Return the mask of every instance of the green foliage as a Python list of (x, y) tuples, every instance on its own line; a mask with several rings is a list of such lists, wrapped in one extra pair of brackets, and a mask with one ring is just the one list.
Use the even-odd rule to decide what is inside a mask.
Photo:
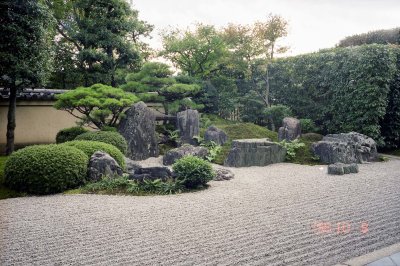
[(213, 141), (206, 141), (200, 136), (194, 136), (194, 138), (200, 146), (207, 148), (208, 152), (208, 153), (205, 159), (210, 162), (216, 161), (215, 160), (222, 150), (222, 147)]
[(114, 132), (118, 132), (118, 129), (116, 127), (110, 126), (104, 126), (101, 130), (101, 131)]
[(124, 137), (120, 134), (118, 132), (106, 131), (96, 131), (94, 132), (88, 132), (80, 135), (75, 138), (75, 140), (80, 140), (99, 141), (105, 143), (111, 144), (112, 145), (119, 149), (123, 154), (126, 154), (128, 146), (126, 141)]
[(158, 194), (177, 194), (185, 191), (185, 187), (183, 186), (183, 182), (179, 180), (170, 179), (163, 181), (159, 179), (153, 180), (144, 180), (140, 182), (126, 179), (128, 177), (121, 177), (114, 179), (108, 178), (106, 177), (101, 180), (97, 182), (93, 183), (89, 183), (80, 189), (83, 193), (115, 194), (145, 195)]
[(339, 46), (341, 47), (356, 46), (366, 44), (400, 44), (400, 27), (396, 28), (384, 30), (371, 31), (371, 32), (349, 36), (345, 38), (339, 42)]
[(0, 47), (0, 87), (10, 88), (15, 89), (19, 87), (32, 86), (39, 86), (44, 84), (49, 76), (52, 64), (52, 40), (54, 36), (54, 32), (52, 29), (54, 25), (50, 10), (40, 1), (28, 0), (7, 0), (1, 2), (0, 9), (1, 14), (0, 21), (0, 34), (1, 38)]
[(170, 60), (185, 74), (194, 77), (205, 77), (209, 75), (218, 68), (220, 60), (227, 51), (224, 43), (220, 35), (213, 26), (198, 24), (193, 32), (189, 29), (182, 31), (177, 29), (162, 33), (163, 45), (163, 49), (161, 55)]
[(274, 124), (274, 128), (277, 129), (282, 125), (282, 122), (285, 117), (289, 117), (293, 116), (293, 114), (290, 108), (290, 107), (284, 105), (278, 104), (277, 105), (273, 105), (269, 107), (265, 108), (264, 113), (266, 117), (270, 118), (270, 122), (271, 120)]
[(306, 146), (305, 145), (305, 144), (299, 141), (299, 139), (296, 139), (290, 142), (287, 142), (284, 140), (279, 143), (282, 146), (286, 149), (286, 160), (290, 161), (294, 159), (296, 156), (296, 151), (301, 148)]
[[(400, 52), (399, 48), (382, 45), (365, 45), (356, 47), (342, 48), (337, 48), (289, 58), (281, 59), (272, 64), (270, 69), (272, 93), (277, 102), (290, 106), (296, 116), (301, 117), (306, 117), (313, 120), (323, 133), (334, 133), (354, 131), (368, 135), (382, 145), (387, 134), (381, 131), (382, 121), (388, 108), (390, 85), (395, 77), (397, 57)], [(400, 112), (396, 112), (398, 118)]]
[(89, 158), (97, 151), (102, 151), (107, 153), (117, 161), (120, 166), (124, 169), (125, 167), (125, 161), (124, 156), (119, 149), (110, 144), (98, 141), (79, 140), (76, 140), (72, 141), (66, 142), (60, 145), (63, 146), (71, 146), (76, 148), (84, 152)]
[(307, 119), (298, 119), (300, 120), (301, 130), (302, 133), (313, 133), (318, 131), (318, 129), (315, 124), (315, 122), (311, 119), (305, 118)]
[(24, 196), (24, 194), (16, 191), (9, 188), (4, 185), (4, 168), (8, 157), (4, 156), (0, 156), (0, 200), (3, 199), (18, 197)]
[[(126, 0), (111, 0), (107, 1), (99, 0), (85, 0), (63, 1), (58, 0), (54, 1), (46, 1), (53, 11), (57, 22), (57, 29), (61, 36), (57, 40), (57, 44), (60, 45), (64, 42), (71, 44), (66, 48), (66, 52), (70, 55), (66, 59), (66, 61), (73, 59), (72, 64), (74, 66), (54, 73), (62, 83), (63, 77), (70, 80), (70, 76), (77, 72), (82, 73), (80, 84), (84, 83), (87, 86), (97, 83), (103, 83), (116, 87), (119, 73), (127, 69), (131, 70), (139, 67), (143, 58), (147, 57), (148, 52), (148, 48), (146, 44), (142, 42), (142, 38), (148, 35), (152, 31), (152, 26), (143, 21), (138, 18), (138, 11), (131, 8)], [(59, 49), (60, 52), (64, 50)]]
[(49, 194), (61, 192), (67, 189), (76, 187), (84, 182), (87, 172), (88, 156), (78, 149), (62, 145), (56, 145), (43, 145), (31, 146), (17, 151), (12, 154), (6, 162), (5, 171), (5, 184), (9, 187), (15, 190), (34, 194)]
[[(90, 87), (79, 87), (76, 89), (56, 96), (57, 100), (54, 106), (56, 109), (63, 110), (80, 119), (82, 124), (87, 125), (94, 124), (97, 128), (101, 129), (105, 126), (116, 126), (123, 116), (123, 110), (139, 100), (137, 97), (132, 94), (124, 92), (123, 90), (100, 84), (96, 84)], [(75, 114), (80, 112), (81, 116)]]
[(316, 133), (304, 133), (306, 134), (302, 134), (301, 139), (305, 141), (314, 142), (321, 141), (323, 139), (323, 135)]
[(71, 128), (66, 128), (59, 131), (56, 136), (56, 142), (57, 144), (62, 143), (73, 140), (78, 136), (84, 133), (88, 132), (88, 130), (82, 127), (69, 127)]
[(207, 182), (214, 178), (215, 174), (210, 163), (200, 158), (192, 156), (186, 156), (176, 161), (173, 165), (173, 169), (176, 175), (178, 180), (181, 180), (186, 188), (193, 189), (203, 186), (202, 187), (206, 186)]

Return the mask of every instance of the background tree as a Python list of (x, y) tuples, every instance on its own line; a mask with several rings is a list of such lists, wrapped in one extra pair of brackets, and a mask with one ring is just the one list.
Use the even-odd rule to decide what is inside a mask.
[[(142, 42), (141, 38), (147, 36), (152, 31), (152, 26), (138, 19), (138, 11), (131, 9), (126, 1), (122, 0), (75, 0), (66, 1), (58, 0), (54, 1), (46, 0), (47, 4), (52, 8), (54, 16), (57, 21), (57, 30), (60, 36), (60, 45), (63, 41), (67, 41), (72, 44), (71, 51), (71, 58), (76, 61), (76, 68), (82, 72), (85, 86), (99, 82), (116, 86), (118, 73), (119, 69), (138, 69), (144, 57), (148, 56), (148, 46)], [(55, 75), (64, 75), (65, 73), (56, 72)]]
[(139, 100), (136, 96), (130, 93), (126, 93), (122, 89), (114, 88), (110, 86), (100, 84), (96, 84), (89, 87), (80, 87), (62, 94), (56, 96), (57, 100), (54, 106), (57, 109), (66, 111), (75, 117), (81, 120), (81, 125), (87, 125), (92, 126), (92, 124), (99, 129), (101, 129), (106, 126), (116, 127), (123, 116), (123, 110)]
[(29, 0), (7, 0), (0, 3), (0, 34), (1, 38), (0, 47), (0, 85), (10, 91), (7, 121), (7, 136), (6, 155), (11, 154), (14, 150), (14, 133), (16, 125), (15, 115), (17, 91), (27, 86), (38, 86), (44, 84), (48, 77), (51, 67), (52, 57), (53, 21), (49, 9), (39, 1)]
[(190, 29), (182, 30), (176, 29), (162, 34), (163, 46), (163, 50), (160, 54), (171, 61), (173, 64), (185, 74), (194, 77), (207, 77), (211, 74), (219, 69), (219, 60), (225, 55), (226, 47), (220, 35), (214, 27), (209, 25), (197, 24), (194, 31), (188, 30)]
[(144, 101), (154, 101), (163, 103), (164, 110), (166, 115), (188, 108), (196, 109), (201, 107), (189, 98), (196, 95), (200, 92), (201, 87), (193, 82), (195, 81), (189, 77), (179, 76), (172, 76), (173, 73), (167, 64), (158, 62), (149, 62), (144, 64), (142, 68), (139, 72), (128, 74), (126, 78), (127, 84), (121, 86), (122, 89), (135, 93)]

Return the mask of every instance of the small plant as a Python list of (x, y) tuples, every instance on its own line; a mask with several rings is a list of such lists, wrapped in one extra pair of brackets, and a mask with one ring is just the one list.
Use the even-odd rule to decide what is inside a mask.
[(88, 130), (82, 127), (69, 127), (71, 128), (66, 128), (59, 131), (56, 136), (56, 142), (57, 144), (62, 143), (73, 140), (78, 136), (87, 132), (88, 132)]
[(184, 189), (184, 180), (177, 180), (169, 179), (164, 182), (161, 183), (160, 190), (161, 193), (159, 194), (176, 194), (181, 193)]
[(194, 136), (194, 138), (200, 146), (202, 146), (208, 149), (208, 154), (205, 158), (207, 161), (212, 162), (215, 160), (222, 150), (222, 146), (219, 145), (213, 141), (205, 141), (204, 138), (203, 138), (199, 136)]
[(318, 129), (313, 120), (306, 118), (304, 119), (300, 119), (300, 121), (301, 129), (302, 133), (313, 133), (318, 131)]
[(286, 160), (290, 161), (294, 159), (296, 155), (296, 151), (301, 148), (306, 146), (305, 145), (305, 144), (301, 142), (297, 139), (294, 140), (290, 142), (288, 142), (284, 140), (279, 143), (282, 146), (286, 149)]
[(173, 165), (173, 169), (176, 174), (178, 180), (182, 181), (182, 182), (186, 188), (193, 189), (206, 185), (208, 181), (212, 180), (214, 178), (215, 174), (210, 163), (200, 158), (192, 156), (187, 156), (180, 159)]
[(169, 140), (176, 143), (179, 141), (179, 130), (168, 130), (167, 128), (166, 132), (167, 130)]
[(379, 156), (378, 158), (380, 162), (385, 162), (389, 161), (389, 158), (385, 156)]
[(117, 132), (107, 131), (94, 131), (92, 132), (87, 132), (76, 137), (75, 140), (81, 140), (98, 141), (112, 145), (119, 149), (123, 154), (126, 154), (128, 146), (127, 142), (123, 136)]

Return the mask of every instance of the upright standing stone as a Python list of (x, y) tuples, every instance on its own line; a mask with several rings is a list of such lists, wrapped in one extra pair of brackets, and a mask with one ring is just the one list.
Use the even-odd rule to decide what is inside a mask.
[(301, 127), (300, 122), (298, 119), (291, 117), (287, 117), (283, 119), (282, 123), (282, 127), (280, 127), (278, 133), (278, 137), (279, 141), (285, 140), (287, 141), (291, 141), (296, 139), (300, 137), (301, 135)]
[(198, 143), (197, 142), (194, 138), (194, 136), (199, 136), (199, 121), (200, 117), (198, 111), (189, 109), (184, 111), (180, 112), (177, 113), (177, 128), (179, 131), (180, 136), (181, 144), (187, 143), (188, 144), (196, 145)]
[(119, 131), (125, 138), (128, 144), (128, 151), (127, 153), (128, 157), (134, 160), (143, 160), (152, 157), (157, 157), (159, 153), (157, 136), (155, 128), (156, 124), (156, 118), (152, 110), (148, 108), (144, 102), (138, 102), (129, 108), (125, 113), (125, 118), (120, 122)]

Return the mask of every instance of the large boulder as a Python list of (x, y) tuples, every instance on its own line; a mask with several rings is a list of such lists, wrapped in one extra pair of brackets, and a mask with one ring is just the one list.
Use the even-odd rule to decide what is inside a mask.
[(329, 164), (333, 164), (338, 162), (347, 164), (352, 163), (363, 163), (367, 162), (376, 161), (378, 158), (376, 142), (371, 138), (365, 135), (355, 132), (348, 133), (332, 134), (326, 136), (320, 141), (313, 144), (312, 147), (314, 154), (318, 156), (322, 162)]
[(145, 179), (149, 180), (153, 180), (160, 179), (164, 181), (168, 179), (173, 177), (173, 173), (172, 172), (168, 167), (162, 166), (155, 166), (153, 167), (143, 167), (138, 169), (133, 173), (129, 174), (129, 179), (133, 180), (142, 181)]
[(214, 126), (210, 126), (205, 132), (204, 136), (204, 140), (207, 141), (212, 141), (219, 145), (223, 145), (228, 139), (228, 137), (226, 133), (222, 130)]
[(283, 119), (282, 123), (282, 127), (279, 128), (278, 133), (278, 140), (281, 141), (285, 140), (287, 141), (291, 141), (296, 139), (300, 137), (301, 135), (301, 125), (299, 120), (295, 118), (291, 117), (287, 117)]
[(122, 168), (119, 165), (113, 157), (106, 153), (101, 151), (96, 151), (91, 157), (89, 162), (88, 173), (88, 180), (93, 181), (98, 181), (105, 177), (113, 178), (115, 177), (122, 176), (123, 172)]
[(164, 155), (163, 160), (163, 164), (166, 165), (171, 165), (177, 161), (179, 159), (185, 156), (190, 155), (202, 158), (203, 159), (208, 155), (208, 151), (205, 147), (188, 145), (188, 144), (183, 145), (183, 146), (170, 150)]
[(197, 110), (193, 110), (190, 109), (180, 112), (177, 113), (177, 128), (179, 132), (180, 136), (180, 143), (183, 144), (187, 143), (188, 144), (196, 145), (197, 143), (196, 139), (193, 137), (198, 136), (199, 136), (199, 132), (200, 116)]
[(145, 102), (138, 102), (133, 105), (125, 112), (125, 116), (120, 123), (118, 131), (126, 138), (128, 145), (128, 151), (127, 153), (128, 157), (134, 160), (143, 160), (152, 157), (157, 157), (159, 153), (157, 136), (155, 128), (156, 124), (156, 117), (152, 110), (146, 106)]
[(225, 166), (236, 167), (261, 166), (265, 166), (270, 164), (283, 162), (285, 160), (286, 150), (285, 148), (278, 144), (270, 141), (269, 139), (243, 139), (241, 140), (234, 140), (232, 143), (232, 147), (224, 163)]

